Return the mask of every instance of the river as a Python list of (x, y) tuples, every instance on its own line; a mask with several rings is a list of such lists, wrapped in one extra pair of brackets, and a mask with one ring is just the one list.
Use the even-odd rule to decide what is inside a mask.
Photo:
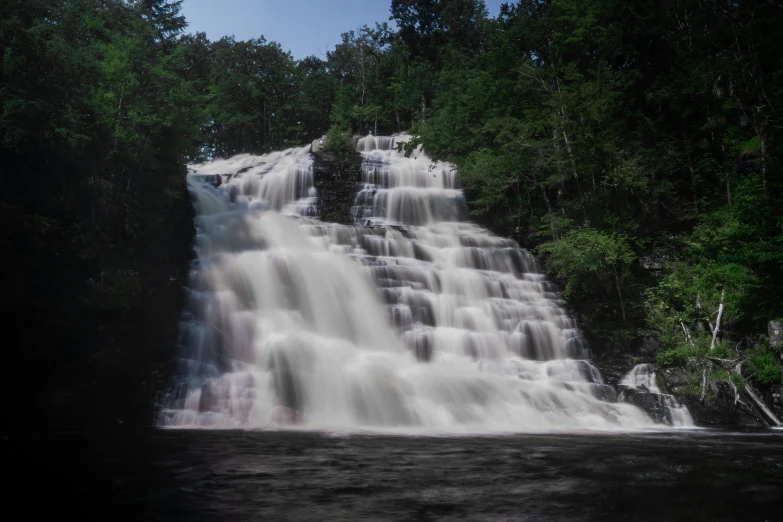
[(101, 432), (63, 433), (4, 438), (4, 446), (13, 458), (4, 460), (11, 484), (6, 486), (6, 513), (11, 511), (17, 501), (28, 519), (40, 513), (75, 514), (81, 519), (126, 520), (293, 520), (460, 520), (569, 521), (602, 520), (658, 521), (779, 520), (783, 503), (783, 433), (771, 431), (739, 433), (708, 430), (625, 433), (560, 433), (475, 437), (400, 436), (271, 431), (157, 429), (120, 435)]

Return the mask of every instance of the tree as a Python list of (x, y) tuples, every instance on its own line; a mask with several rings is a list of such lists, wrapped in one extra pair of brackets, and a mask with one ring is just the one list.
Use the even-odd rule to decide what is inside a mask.
[(624, 279), (629, 275), (631, 263), (635, 261), (636, 257), (630, 245), (627, 237), (619, 234), (605, 234), (586, 225), (580, 228), (569, 231), (556, 241), (542, 243), (537, 250), (546, 256), (548, 264), (558, 277), (566, 278), (565, 296), (576, 296), (584, 292), (594, 298), (601, 291), (606, 292), (613, 287), (617, 297), (623, 322), (627, 321), (626, 307), (621, 287)]

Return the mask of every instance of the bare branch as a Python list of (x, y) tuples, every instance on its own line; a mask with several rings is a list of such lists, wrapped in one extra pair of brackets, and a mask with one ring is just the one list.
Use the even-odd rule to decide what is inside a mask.
[[(736, 405), (740, 400), (738, 391), (736, 386), (731, 378), (731, 374), (729, 374), (729, 381), (734, 391), (735, 397), (734, 405)], [(734, 371), (742, 377), (741, 368), (744, 361), (739, 360), (734, 367)]]
[(710, 333), (713, 333), (715, 330), (715, 328), (712, 323), (709, 317), (708, 316), (705, 320), (709, 329)]
[(731, 378), (730, 377), (727, 381), (731, 387), (734, 393), (734, 402), (735, 406), (738, 403), (739, 399), (739, 393), (737, 388)]
[(783, 424), (772, 411), (767, 406), (762, 399), (761, 399), (753, 388), (751, 384), (746, 382), (745, 391), (747, 395), (755, 405), (767, 418), (771, 424), (778, 427), (783, 426)]
[(724, 308), (723, 302), (725, 294), (725, 287), (721, 294), (721, 299), (718, 311), (715, 327), (712, 332), (712, 341), (710, 347), (710, 352), (714, 349), (716, 342), (718, 331), (719, 333), (721, 319)]
[[(697, 297), (695, 306), (695, 310), (698, 311), (702, 310), (701, 299), (701, 298), (700, 294), (697, 294)], [(714, 327), (709, 317), (708, 316), (705, 320), (709, 329), (710, 333), (713, 333), (714, 329)]]
[(709, 356), (705, 357), (710, 361), (715, 362), (723, 365), (726, 367), (730, 367), (735, 364), (740, 360), (738, 359), (732, 359), (732, 360), (720, 358)]
[(682, 319), (679, 320), (679, 321), (685, 334), (687, 341), (693, 346), (695, 346), (695, 344), (688, 329), (685, 325)]

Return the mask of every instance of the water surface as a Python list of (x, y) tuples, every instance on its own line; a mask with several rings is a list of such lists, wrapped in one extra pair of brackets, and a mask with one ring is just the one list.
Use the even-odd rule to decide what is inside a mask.
[(606, 434), (554, 434), (477, 437), (350, 435), (292, 432), (157, 430), (119, 437), (102, 434), (76, 433), (5, 439), (5, 445), (20, 468), (13, 474), (10, 499), (17, 499), (28, 514), (49, 510), (115, 520), (502, 520), (539, 521), (618, 520), (660, 521), (677, 520), (779, 520), (783, 501), (783, 432), (730, 433), (713, 431)]

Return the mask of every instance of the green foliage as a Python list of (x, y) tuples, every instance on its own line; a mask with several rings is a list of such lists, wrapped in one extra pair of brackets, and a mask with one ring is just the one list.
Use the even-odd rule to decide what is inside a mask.
[[(781, 44), (764, 32), (783, 20), (783, 13), (770, 4), (739, 3), (731, 10), (695, 0), (636, 3), (601, 0), (524, 1), (503, 7), (494, 21), (470, 16), (472, 2), (460, 3), (464, 20), (472, 20), (471, 34), (481, 42), (475, 54), (448, 43), (451, 29), (440, 4), (402, 0), (391, 6), (401, 37), (418, 59), (426, 58), (436, 78), (422, 90), (427, 101), (426, 120), (415, 128), (421, 144), (432, 154), (458, 166), (475, 217), (498, 232), (530, 243), (545, 242), (539, 249), (550, 271), (567, 279), (566, 293), (589, 329), (596, 333), (651, 328), (664, 338), (676, 338), (681, 318), (690, 327), (702, 328), (709, 312), (714, 322), (721, 291), (725, 289), (723, 326), (749, 332), (763, 328), (767, 319), (783, 313), (783, 303), (777, 298), (783, 285), (783, 222), (778, 211), (783, 205), (779, 172), (782, 112), (763, 100), (783, 100), (783, 75), (779, 75)], [(621, 313), (627, 317), (621, 326), (615, 320)], [(694, 311), (697, 296), (701, 296), (701, 309)], [(437, 41), (445, 51), (432, 50)]]
[[(709, 333), (706, 327), (708, 321), (715, 322), (719, 304), (723, 295), (724, 310), (721, 321), (724, 326), (742, 319), (752, 286), (756, 281), (742, 265), (697, 264), (692, 266), (682, 262), (677, 262), (667, 269), (667, 273), (659, 280), (657, 285), (648, 290), (646, 304), (650, 328), (659, 333), (664, 340), (668, 339), (673, 332), (675, 336), (682, 337), (681, 319), (688, 328)], [(696, 307), (697, 299), (701, 307)]]
[[(701, 393), (702, 379), (699, 373), (694, 372), (690, 374), (685, 386), (682, 391), (683, 395), (694, 397), (700, 397)], [(710, 393), (708, 389), (707, 393), (708, 397)]]
[(745, 380), (741, 374), (737, 372), (730, 372), (730, 378), (732, 382), (737, 389), (738, 392), (743, 392), (745, 388)]
[(569, 231), (556, 241), (546, 242), (539, 245), (538, 251), (547, 257), (548, 264), (558, 276), (568, 279), (564, 295), (572, 295), (595, 284), (611, 284), (614, 278), (626, 271), (635, 258), (627, 237), (619, 234), (601, 232), (586, 225), (580, 228)]
[(275, 42), (268, 42), (262, 37), (246, 41), (237, 41), (232, 37), (226, 37), (205, 46), (195, 41), (193, 52), (203, 55), (198, 59), (207, 62), (209, 76), (212, 80), (208, 86), (212, 102), (207, 106), (209, 122), (206, 145), (212, 155), (230, 155), (241, 152), (259, 153), (294, 145), (299, 145), (320, 135), (326, 128), (326, 108), (334, 91), (334, 82), (327, 76), (323, 62), (311, 57), (298, 63)]
[(338, 126), (342, 128), (349, 127), (351, 119), (351, 107), (350, 98), (347, 90), (343, 88), (338, 88), (336, 98), (330, 114), (330, 121), (334, 126)]
[[(587, 300), (606, 300), (608, 295), (620, 308), (609, 311), (605, 315), (613, 315), (616, 322), (620, 317), (625, 324), (627, 320), (627, 312), (622, 290), (625, 280), (630, 272), (631, 265), (636, 259), (628, 237), (622, 234), (602, 232), (584, 224), (584, 226), (570, 230), (557, 240), (543, 243), (537, 249), (544, 257), (549, 267), (558, 277), (567, 279), (564, 295)], [(587, 318), (591, 323), (596, 321), (596, 316), (588, 315)], [(597, 319), (606, 323), (608, 318), (598, 315)]]
[(663, 367), (684, 367), (688, 361), (692, 359), (694, 355), (694, 349), (689, 345), (683, 345), (676, 348), (666, 349), (661, 350), (657, 353), (656, 358), (657, 363)]
[(336, 156), (347, 157), (355, 152), (352, 139), (349, 133), (338, 125), (334, 125), (327, 131), (323, 146), (323, 151)]
[(327, 133), (325, 150), (338, 155), (352, 154), (350, 133), (412, 132), (411, 145), (422, 145), (432, 157), (452, 162), (459, 170), (473, 216), (484, 225), (539, 250), (548, 271), (566, 280), (565, 291), (587, 330), (602, 335), (633, 335), (641, 329), (654, 332), (663, 340), (662, 365), (701, 357), (685, 345), (680, 320), (701, 340), (723, 296), (722, 330), (759, 332), (770, 318), (783, 316), (783, 179), (780, 175), (783, 130), (783, 41), (776, 37), (783, 15), (773, 2), (721, 4), (694, 0), (624, 2), (617, 0), (525, 0), (504, 5), (493, 20), (480, 0), (393, 0), (390, 11), (396, 30), (383, 23), (346, 32), (324, 61), (313, 56), (297, 61), (278, 44), (261, 37), (243, 42), (227, 36), (211, 43), (204, 34), (185, 35), (179, 0), (38, 0), (0, 3), (0, 161), (14, 177), (15, 190), (4, 193), (2, 203), (28, 212), (32, 223), (54, 222), (82, 257), (109, 256), (114, 249), (143, 240), (178, 192), (186, 161), (243, 152), (260, 152), (306, 143)]
[(711, 356), (724, 359), (733, 359), (737, 357), (737, 354), (731, 342), (723, 340), (725, 341), (718, 341), (715, 346), (710, 353)]
[(692, 362), (702, 364), (705, 358), (708, 354), (714, 357), (725, 357), (726, 353), (729, 348), (727, 343), (719, 343), (711, 353), (709, 349), (712, 338), (708, 335), (704, 334), (695, 336), (693, 345), (684, 340), (678, 340), (673, 344), (663, 346), (656, 355), (656, 360), (661, 366), (668, 367), (686, 367), (688, 363)]
[(398, 132), (400, 129), (400, 110), (407, 110), (408, 103), (413, 103), (407, 96), (412, 88), (408, 77), (410, 69), (406, 51), (393, 43), (393, 37), (386, 23), (371, 28), (365, 25), (357, 31), (350, 31), (341, 35), (342, 41), (327, 56), (327, 69), (339, 85), (331, 108), (330, 122), (350, 131), (365, 134), (369, 131), (377, 133), (389, 128), (388, 123), (395, 121)]
[(780, 383), (781, 375), (781, 366), (776, 353), (768, 344), (760, 344), (750, 349), (745, 352), (745, 360), (751, 379), (756, 382), (762, 385), (771, 385)]

